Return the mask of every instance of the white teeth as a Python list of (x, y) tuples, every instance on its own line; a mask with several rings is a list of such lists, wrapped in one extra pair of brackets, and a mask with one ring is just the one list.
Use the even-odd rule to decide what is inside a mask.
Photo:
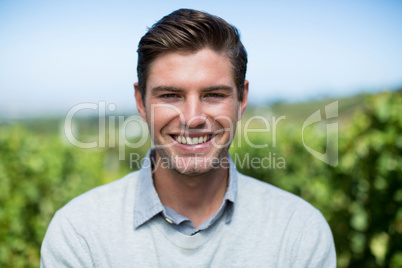
[(205, 135), (205, 136), (190, 138), (191, 137), (178, 136), (174, 136), (175, 140), (180, 143), (185, 144), (191, 145), (195, 145), (207, 142), (210, 137), (209, 135)]

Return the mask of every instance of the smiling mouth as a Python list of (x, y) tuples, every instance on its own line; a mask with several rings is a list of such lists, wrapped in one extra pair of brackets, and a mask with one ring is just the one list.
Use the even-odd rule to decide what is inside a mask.
[(212, 139), (213, 135), (207, 135), (196, 137), (188, 137), (176, 135), (174, 135), (173, 138), (179, 143), (187, 145), (195, 145), (205, 143)]

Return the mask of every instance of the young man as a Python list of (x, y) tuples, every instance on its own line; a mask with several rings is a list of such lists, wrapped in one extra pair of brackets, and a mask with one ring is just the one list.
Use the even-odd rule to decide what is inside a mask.
[(236, 29), (220, 18), (196, 10), (180, 9), (158, 21), (141, 39), (138, 50), (138, 81), (135, 85), (135, 98), (140, 115), (147, 123), (155, 146), (146, 156), (153, 164), (112, 183), (97, 188), (76, 198), (57, 212), (48, 229), (42, 248), (41, 267), (193, 267), (335, 267), (335, 253), (331, 231), (321, 213), (300, 198), (269, 185), (238, 173), (228, 153), (235, 131), (236, 122), (240, 120), (247, 104), (248, 83), (245, 79), (247, 56)]

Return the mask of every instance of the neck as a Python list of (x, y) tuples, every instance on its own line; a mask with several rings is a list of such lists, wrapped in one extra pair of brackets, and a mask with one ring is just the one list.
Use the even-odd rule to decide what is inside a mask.
[(172, 169), (163, 168), (157, 165), (153, 173), (154, 185), (156, 190), (163, 205), (171, 208), (182, 215), (190, 219), (196, 228), (211, 216), (217, 212), (221, 204), (228, 185), (228, 168), (219, 168), (211, 170), (207, 173), (196, 176), (189, 176), (180, 173)]

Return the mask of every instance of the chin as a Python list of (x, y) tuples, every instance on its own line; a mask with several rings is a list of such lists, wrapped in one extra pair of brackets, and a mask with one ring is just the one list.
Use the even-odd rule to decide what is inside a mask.
[(196, 176), (206, 174), (208, 173), (214, 169), (218, 168), (219, 164), (218, 165), (218, 166), (213, 162), (211, 158), (199, 156), (195, 155), (197, 156), (191, 157), (177, 157), (179, 156), (174, 157), (172, 164), (172, 169), (181, 174), (189, 176)]

